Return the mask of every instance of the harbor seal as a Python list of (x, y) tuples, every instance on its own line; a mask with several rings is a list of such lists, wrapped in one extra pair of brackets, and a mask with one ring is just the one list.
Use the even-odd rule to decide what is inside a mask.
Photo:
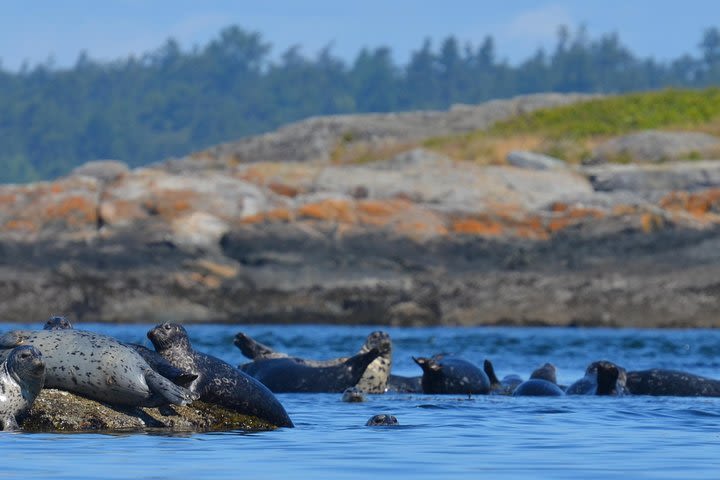
[(379, 414), (373, 416), (366, 422), (366, 426), (399, 426), (399, 422), (395, 416), (387, 414)]
[(412, 358), (423, 370), (422, 384), (423, 392), (429, 394), (488, 394), (490, 390), (490, 382), (485, 372), (471, 362), (455, 356), (446, 354), (439, 354), (429, 358)]
[(634, 395), (673, 396), (689, 396), (720, 397), (720, 381), (686, 372), (661, 369), (652, 369), (640, 371), (631, 371), (627, 373), (626, 385), (629, 392)]
[[(124, 342), (120, 343), (135, 350), (149, 364), (151, 368), (172, 381), (176, 384), (187, 388), (191, 382), (197, 378), (197, 375), (176, 368), (156, 352), (142, 345)], [(74, 329), (73, 325), (66, 317), (60, 316), (53, 316), (44, 324), (44, 330), (63, 330)]]
[(550, 363), (546, 363), (531, 374), (530, 379), (517, 386), (513, 393), (513, 396), (562, 396), (566, 394), (557, 384), (556, 367)]
[(45, 376), (45, 366), (40, 351), (32, 346), (20, 346), (11, 350), (6, 360), (0, 364), (0, 426), (2, 430), (12, 430), (19, 429), (18, 425), (29, 410), (44, 384)]
[(196, 374), (197, 378), (191, 382), (189, 389), (198, 395), (200, 400), (215, 404), (265, 420), (279, 427), (294, 427), (293, 423), (282, 405), (269, 389), (257, 380), (216, 357), (199, 352), (193, 349), (187, 332), (182, 325), (171, 323), (162, 323), (150, 330), (147, 335), (157, 352), (176, 368)]
[(585, 376), (568, 387), (566, 391), (566, 395), (610, 395), (617, 396), (629, 393), (626, 387), (626, 370), (609, 361), (597, 361), (590, 364), (585, 371)]
[(410, 377), (390, 374), (388, 378), (387, 389), (388, 392), (406, 393), (423, 393), (422, 384), (422, 376), (416, 376)]
[(307, 364), (297, 362), (291, 358), (266, 358), (247, 363), (241, 366), (241, 370), (260, 381), (273, 392), (278, 393), (340, 393), (350, 387), (356, 386), (369, 364), (377, 358), (381, 353), (376, 347), (367, 352), (358, 354), (341, 363), (328, 366), (311, 366)]
[(514, 391), (523, 381), (521, 377), (515, 374), (507, 375), (501, 380), (499, 380), (494, 370), (494, 366), (490, 360), (485, 359), (483, 365), (483, 370), (487, 375), (491, 385), (491, 394), (498, 395), (511, 395)]
[(366, 397), (364, 392), (360, 389), (356, 387), (350, 387), (343, 392), (342, 399), (343, 402), (352, 403), (360, 403), (366, 401)]
[[(389, 334), (383, 331), (374, 331), (368, 335), (365, 342), (359, 350), (358, 354), (367, 353), (375, 347), (382, 353), (367, 366), (362, 375), (355, 386), (367, 393), (375, 394), (384, 393), (389, 389), (388, 385), (392, 363), (392, 344)], [(331, 367), (339, 365), (347, 361), (351, 357), (343, 357), (326, 360), (314, 360), (291, 356), (285, 353), (275, 351), (270, 347), (255, 340), (241, 331), (235, 336), (234, 343), (246, 357), (252, 360), (287, 358), (294, 360), (298, 363), (312, 367)]]
[(112, 404), (131, 406), (147, 406), (151, 407), (169, 404), (185, 405), (197, 398), (188, 390), (175, 384), (155, 371), (135, 350), (124, 345), (112, 337), (82, 330), (64, 329), (66, 330), (15, 330), (0, 336), (0, 349), (6, 352), (19, 345), (33, 345), (41, 351), (46, 365), (45, 387), (69, 391), (91, 399)]

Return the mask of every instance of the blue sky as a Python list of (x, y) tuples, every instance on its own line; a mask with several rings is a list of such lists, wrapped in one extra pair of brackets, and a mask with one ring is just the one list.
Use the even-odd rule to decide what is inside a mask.
[(17, 69), (25, 59), (33, 64), (53, 57), (57, 66), (71, 66), (82, 49), (86, 50), (92, 58), (107, 60), (145, 52), (159, 46), (169, 37), (174, 37), (185, 47), (206, 43), (224, 26), (235, 24), (259, 33), (271, 44), (276, 55), (294, 44), (302, 45), (305, 53), (312, 54), (332, 42), (334, 54), (351, 60), (360, 48), (386, 45), (392, 48), (397, 62), (405, 62), (411, 51), (418, 48), (425, 37), (438, 41), (451, 33), (463, 41), (478, 43), (488, 34), (495, 37), (498, 55), (513, 62), (527, 58), (540, 46), (554, 46), (558, 24), (577, 26), (584, 23), (592, 36), (617, 31), (624, 44), (637, 54), (662, 60), (696, 52), (703, 29), (720, 25), (720, 0), (665, 1), (661, 0), (513, 1), (449, 0), (426, 2), (419, 0), (368, 0), (351, 2), (334, 0), (196, 0), (25, 0), (0, 0), (0, 60), (4, 69)]

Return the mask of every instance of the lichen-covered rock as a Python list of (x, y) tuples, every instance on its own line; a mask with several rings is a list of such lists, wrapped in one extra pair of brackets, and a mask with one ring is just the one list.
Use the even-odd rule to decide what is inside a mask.
[(548, 170), (564, 168), (566, 167), (565, 162), (556, 158), (546, 155), (534, 152), (526, 151), (519, 151), (511, 151), (507, 156), (507, 163), (512, 166), (534, 170)]
[(630, 134), (611, 139), (597, 147), (587, 163), (596, 164), (617, 161), (623, 162), (654, 163), (691, 158), (711, 158), (720, 154), (720, 138), (705, 133), (695, 132), (644, 131)]
[(176, 432), (217, 431), (226, 430), (244, 430), (248, 431), (271, 430), (277, 428), (255, 417), (244, 415), (218, 406), (197, 401), (187, 406), (169, 406), (157, 408), (124, 408), (114, 407), (78, 396), (68, 392), (51, 389), (44, 389), (37, 398), (29, 414), (21, 425), (23, 430), (29, 432), (77, 432), (100, 431), (121, 431), (164, 430)]

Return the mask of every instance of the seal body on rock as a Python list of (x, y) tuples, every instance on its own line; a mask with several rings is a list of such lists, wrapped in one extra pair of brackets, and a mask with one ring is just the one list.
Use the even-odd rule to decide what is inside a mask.
[(490, 382), (485, 372), (475, 365), (468, 361), (458, 357), (446, 354), (439, 354), (429, 358), (419, 358), (413, 357), (414, 361), (422, 368), (423, 372), (422, 382), (423, 392), (429, 394), (488, 394), (490, 390)]
[(387, 414), (379, 414), (373, 416), (366, 422), (366, 426), (399, 426), (399, 422), (395, 416)]
[(7, 351), (19, 345), (33, 345), (41, 351), (46, 365), (45, 387), (69, 391), (91, 399), (113, 404), (132, 406), (159, 406), (167, 403), (184, 405), (197, 398), (190, 391), (177, 385), (151, 368), (148, 364), (135, 350), (124, 345), (112, 337), (82, 330), (65, 329), (63, 330), (15, 330), (0, 336), (0, 349)]
[(186, 330), (180, 324), (163, 323), (150, 330), (147, 335), (158, 353), (178, 369), (196, 374), (197, 378), (191, 382), (189, 389), (199, 395), (200, 400), (222, 406), (248, 415), (252, 415), (280, 427), (294, 427), (293, 423), (284, 408), (270, 390), (257, 380), (216, 357), (195, 351), (192, 347)]
[(566, 395), (623, 395), (629, 393), (626, 387), (626, 370), (609, 361), (597, 361), (592, 363), (587, 367), (584, 377), (570, 385), (566, 391)]
[(514, 391), (523, 381), (520, 376), (513, 374), (505, 376), (502, 380), (499, 380), (494, 370), (494, 366), (491, 361), (486, 359), (483, 364), (483, 370), (488, 377), (491, 385), (491, 394), (498, 395), (511, 395)]
[[(185, 372), (172, 366), (169, 362), (156, 352), (142, 345), (132, 343), (120, 342), (122, 344), (135, 350), (152, 368), (163, 376), (171, 380), (178, 385), (186, 387), (198, 376), (189, 372)], [(53, 316), (48, 320), (44, 326), (44, 330), (65, 330), (74, 328), (71, 322), (62, 316)]]
[(661, 369), (651, 369), (642, 371), (631, 371), (627, 373), (626, 386), (630, 393), (636, 395), (675, 396), (691, 396), (720, 397), (720, 380), (700, 376), (686, 372)]
[(514, 391), (512, 396), (562, 396), (566, 394), (557, 384), (556, 367), (549, 362), (532, 372), (530, 379), (518, 385)]
[(358, 354), (341, 363), (328, 366), (311, 366), (304, 363), (299, 363), (291, 358), (266, 358), (253, 361), (241, 366), (241, 370), (260, 381), (272, 391), (276, 393), (341, 393), (346, 389), (357, 385), (369, 364), (379, 356), (380, 352), (376, 347), (367, 352)]
[(18, 428), (18, 424), (30, 409), (35, 399), (43, 387), (45, 378), (45, 364), (39, 350), (31, 346), (19, 346), (10, 351), (5, 361), (0, 364), (0, 425), (2, 430), (14, 430)]
[[(383, 331), (373, 331), (368, 337), (358, 352), (360, 354), (366, 353), (375, 348), (382, 353), (366, 367), (362, 375), (355, 386), (367, 393), (383, 393), (388, 390), (388, 384), (392, 363), (392, 344), (389, 334)], [(253, 360), (259, 360), (285, 358), (291, 359), (297, 363), (311, 367), (333, 367), (344, 363), (351, 357), (343, 357), (326, 360), (316, 360), (290, 356), (285, 353), (275, 351), (270, 347), (255, 340), (242, 332), (235, 336), (234, 343), (245, 356)]]

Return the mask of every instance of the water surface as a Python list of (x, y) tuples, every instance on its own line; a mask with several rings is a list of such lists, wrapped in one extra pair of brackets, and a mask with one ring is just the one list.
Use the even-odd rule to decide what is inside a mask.
[[(171, 435), (141, 434), (44, 434), (0, 433), (0, 447), (4, 459), (0, 477), (45, 478), (321, 478), (333, 479), (378, 477), (398, 479), (447, 478), (604, 478), (615, 474), (636, 478), (717, 478), (720, 473), (720, 398), (610, 397), (523, 398), (480, 396), (398, 394), (372, 395), (367, 403), (346, 404), (335, 394), (278, 394), (297, 428), (258, 433), (233, 432)], [(480, 365), (485, 358), (492, 358), (499, 376), (516, 372), (524, 377), (547, 360), (557, 365), (559, 382), (568, 384), (581, 376), (588, 363), (605, 358), (633, 370), (656, 367), (681, 369), (720, 378), (720, 330), (627, 330), (539, 328), (386, 328), (393, 340), (395, 374), (420, 375), (410, 356), (425, 356), (445, 351), (456, 353)], [(231, 342), (240, 329), (262, 342), (295, 355), (316, 358), (344, 356), (356, 351), (375, 327), (189, 325), (188, 330), (196, 348), (236, 364), (245, 360)], [(144, 336), (151, 325), (89, 325), (82, 328), (108, 333), (123, 340), (150, 344)], [(365, 428), (366, 419), (379, 412), (397, 416), (400, 428)], [(2, 325), (2, 331), (18, 326)]]

